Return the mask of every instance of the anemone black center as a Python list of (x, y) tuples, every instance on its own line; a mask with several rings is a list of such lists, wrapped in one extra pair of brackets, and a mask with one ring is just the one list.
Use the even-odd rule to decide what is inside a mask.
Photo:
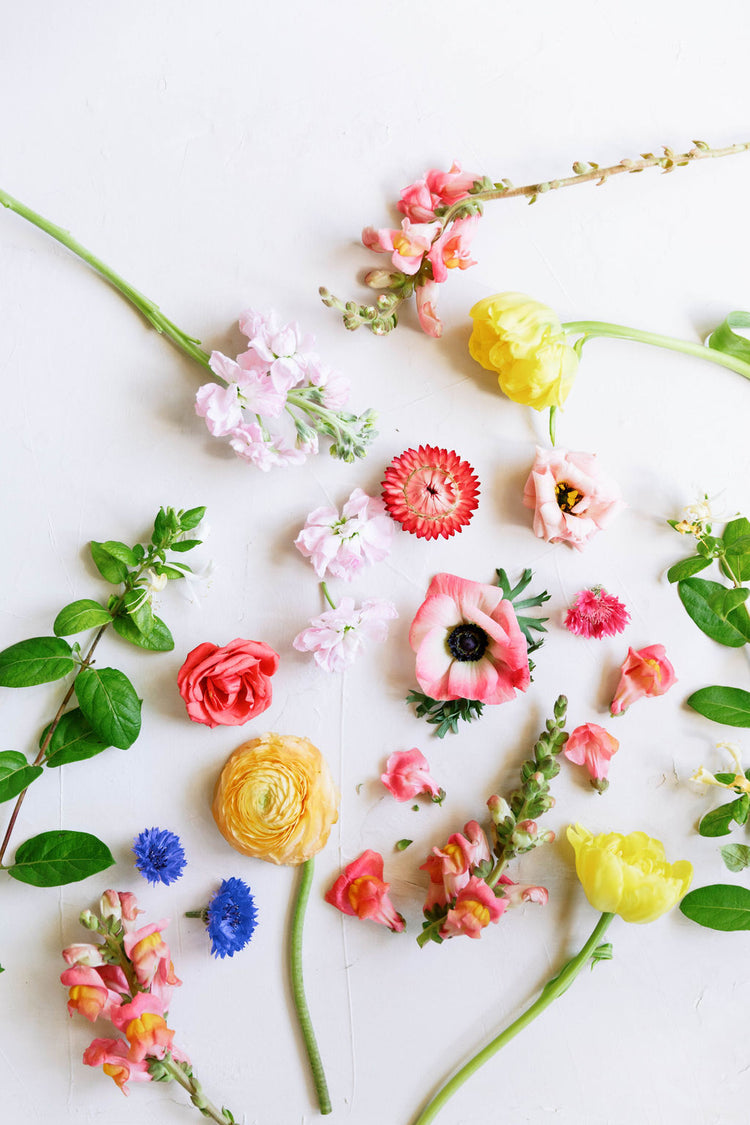
[(462, 624), (454, 628), (450, 633), (447, 640), (448, 646), (453, 657), (460, 661), (477, 661), (484, 655), (488, 642), (488, 637), (485, 631), (475, 624)]
[(570, 513), (582, 497), (582, 492), (565, 481), (556, 484), (555, 491), (555, 497), (558, 505), (561, 510), (566, 513)]

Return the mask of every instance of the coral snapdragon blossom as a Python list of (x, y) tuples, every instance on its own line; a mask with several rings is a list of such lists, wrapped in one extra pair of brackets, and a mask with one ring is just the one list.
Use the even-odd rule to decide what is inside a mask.
[(346, 867), (325, 896), (327, 902), (346, 914), (374, 921), (385, 925), (394, 932), (402, 932), (405, 927), (405, 920), (394, 908), (388, 894), (391, 885), (383, 881), (384, 865), (382, 855), (369, 849)]
[(337, 608), (328, 610), (311, 620), (310, 625), (293, 639), (293, 647), (302, 652), (312, 652), (316, 663), (327, 672), (339, 672), (355, 661), (364, 641), (382, 642), (386, 639), (389, 621), (399, 616), (393, 603), (380, 599), (366, 599), (359, 608), (351, 597), (343, 597)]
[(619, 741), (598, 724), (586, 723), (576, 728), (571, 732), (562, 752), (572, 763), (585, 766), (589, 773), (593, 787), (602, 793), (608, 786), (607, 777), (610, 761), (619, 748)]
[(455, 160), (447, 172), (434, 169), (427, 171), (422, 178), (403, 189), (397, 206), (399, 210), (413, 222), (430, 222), (436, 218), (435, 208), (451, 205), (468, 197), (475, 183), (482, 178), (477, 174), (464, 172)]
[(408, 639), (416, 655), (416, 676), (422, 690), (435, 700), (470, 699), (493, 705), (504, 702), (527, 690), (530, 680), (526, 640), (519, 626), (512, 603), (503, 599), (501, 588), (470, 581), (450, 574), (437, 574), (430, 584), (425, 600), (415, 616)]
[(453, 833), (443, 847), (433, 847), (432, 853), (419, 868), (426, 871), (431, 878), (424, 910), (429, 911), (435, 907), (448, 905), (469, 882), (474, 868), (490, 859), (490, 851), (486, 835), (477, 821), (469, 821), (464, 827), (464, 833)]
[(667, 658), (664, 646), (657, 644), (638, 650), (629, 647), (626, 659), (622, 665), (620, 679), (610, 709), (612, 716), (620, 715), (637, 700), (643, 697), (660, 696), (670, 689), (677, 680), (673, 666)]
[(538, 537), (551, 543), (565, 542), (579, 550), (600, 530), (607, 526), (625, 506), (618, 484), (600, 470), (595, 455), (582, 452), (572, 452), (560, 449), (547, 450), (537, 447), (535, 459), (524, 489), (523, 504), (534, 511), (533, 530)]
[(376, 229), (372, 227), (365, 228), (362, 233), (362, 242), (368, 249), (383, 253), (390, 253), (392, 264), (405, 275), (412, 275), (418, 272), (424, 258), (441, 229), (439, 223), (413, 224), (408, 217), (403, 219), (400, 230), (386, 228)]
[(407, 751), (396, 751), (388, 757), (385, 770), (380, 779), (385, 786), (398, 801), (410, 800), (422, 793), (429, 793), (433, 800), (439, 801), (444, 794), (429, 773), (429, 763), (419, 749), (415, 748)]
[(386, 469), (383, 483), (383, 499), (389, 513), (405, 530), (427, 539), (452, 536), (470, 521), (478, 505), (479, 482), (469, 462), (461, 460), (455, 452), (430, 446), (421, 446), (407, 450), (396, 457)]
[(564, 623), (566, 628), (574, 634), (588, 638), (599, 638), (616, 635), (622, 632), (630, 621), (630, 615), (624, 604), (616, 597), (607, 593), (601, 586), (595, 586), (581, 591), (577, 594), (572, 607), (567, 611)]
[(328, 574), (350, 581), (366, 566), (382, 561), (389, 555), (395, 527), (386, 510), (384, 502), (378, 497), (370, 497), (360, 488), (355, 488), (344, 505), (340, 514), (334, 507), (320, 507), (310, 512), (294, 544), (303, 556), (310, 559), (317, 576), (322, 579)]
[(463, 935), (475, 939), (480, 938), (483, 930), (491, 923), (497, 923), (508, 906), (508, 900), (504, 897), (499, 897), (482, 879), (472, 876), (457, 895), (455, 901), (447, 913), (445, 920), (439, 932), (440, 937), (444, 939)]

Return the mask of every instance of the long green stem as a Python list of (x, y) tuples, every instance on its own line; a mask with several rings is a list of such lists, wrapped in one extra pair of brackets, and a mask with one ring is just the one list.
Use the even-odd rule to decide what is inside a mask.
[(581, 335), (576, 345), (580, 355), (580, 347), (591, 338), (604, 337), (626, 339), (694, 356), (720, 365), (750, 379), (750, 365), (733, 356), (701, 344), (665, 335), (645, 331), (607, 322), (593, 321), (573, 321), (562, 324), (563, 329), (572, 335)]
[(538, 1016), (569, 987), (572, 982), (589, 961), (614, 917), (613, 913), (603, 913), (587, 941), (578, 953), (566, 963), (561, 971), (547, 982), (538, 998), (533, 1004), (454, 1075), (425, 1106), (413, 1121), (411, 1125), (427, 1125), (432, 1122), (450, 1098), (477, 1070)]
[(304, 918), (314, 873), (314, 859), (310, 858), (302, 864), (300, 878), (290, 931), (289, 952), (290, 976), (295, 1007), (310, 1065), (321, 1114), (326, 1115), (333, 1111), (323, 1066), (311, 1020), (304, 989), (302, 962), (302, 949)]
[(133, 287), (100, 259), (88, 250), (65, 230), (46, 219), (7, 193), (0, 189), (0, 203), (43, 231), (70, 250), (110, 282), (145, 318), (159, 333), (166, 336), (185, 353), (205, 368), (209, 368), (209, 355), (200, 346), (200, 341), (188, 336), (164, 315), (155, 303)]
[(171, 1078), (177, 1082), (190, 1094), (192, 1104), (206, 1117), (210, 1118), (219, 1125), (232, 1125), (235, 1119), (231, 1114), (217, 1108), (203, 1093), (201, 1085), (192, 1073), (188, 1074), (180, 1065), (176, 1063), (168, 1051), (161, 1061), (161, 1065)]

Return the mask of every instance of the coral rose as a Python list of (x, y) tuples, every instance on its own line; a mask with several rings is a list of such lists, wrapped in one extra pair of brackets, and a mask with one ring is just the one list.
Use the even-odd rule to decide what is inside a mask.
[(237, 638), (222, 647), (207, 642), (198, 646), (189, 653), (178, 674), (178, 687), (191, 720), (213, 727), (220, 725), (241, 725), (265, 711), (272, 703), (272, 688), (270, 679), (278, 668), (279, 655), (264, 642)]
[(220, 831), (231, 846), (244, 854), (279, 864), (302, 864), (322, 849), (338, 816), (338, 794), (326, 762), (318, 749), (308, 739), (269, 732), (242, 745), (229, 757), (217, 783), (213, 804), (213, 814)]

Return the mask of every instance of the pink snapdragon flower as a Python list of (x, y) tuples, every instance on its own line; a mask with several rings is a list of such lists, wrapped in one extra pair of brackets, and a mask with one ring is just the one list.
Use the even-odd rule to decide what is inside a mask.
[(440, 223), (420, 223), (414, 224), (406, 217), (402, 222), (400, 230), (388, 228), (376, 229), (372, 227), (365, 228), (362, 233), (362, 242), (369, 249), (382, 253), (390, 253), (392, 262), (395, 268), (408, 275), (417, 274), (425, 255), (430, 249), (433, 241), (441, 230)]
[(611, 716), (621, 715), (633, 702), (643, 697), (661, 696), (677, 681), (673, 666), (666, 657), (664, 646), (657, 644), (636, 651), (631, 646), (628, 650), (628, 655), (622, 666), (620, 680), (610, 707)]
[(516, 883), (506, 875), (501, 875), (498, 881), (502, 888), (504, 897), (507, 903), (508, 908), (513, 908), (523, 904), (530, 903), (538, 905), (547, 905), (549, 894), (546, 888), (541, 886)]
[(428, 335), (434, 338), (442, 337), (443, 330), (443, 324), (436, 312), (438, 286), (435, 281), (427, 281), (416, 286), (416, 305), (419, 321), (423, 331)]
[(381, 775), (380, 780), (396, 799), (402, 802), (410, 800), (423, 793), (428, 793), (437, 804), (444, 798), (445, 793), (437, 784), (429, 773), (429, 763), (419, 749), (415, 748), (407, 751), (396, 751), (387, 758), (386, 771)]
[(572, 452), (560, 449), (547, 450), (537, 447), (535, 459), (524, 489), (523, 504), (534, 511), (533, 531), (536, 535), (547, 542), (565, 542), (580, 550), (600, 530), (607, 526), (625, 506), (618, 484), (599, 470), (595, 455), (581, 452)]
[(384, 867), (383, 856), (369, 849), (347, 866), (324, 897), (327, 902), (346, 914), (374, 921), (385, 925), (394, 932), (402, 932), (405, 927), (405, 920), (394, 908), (388, 894), (391, 885), (383, 881)]
[(303, 652), (312, 652), (316, 663), (327, 672), (338, 672), (350, 665), (357, 657), (364, 641), (383, 642), (388, 634), (388, 621), (399, 617), (395, 607), (391, 602), (380, 599), (366, 599), (359, 608), (351, 597), (344, 597), (337, 608), (326, 611), (311, 620), (309, 627), (298, 634), (292, 642), (294, 648)]
[(493, 890), (482, 879), (472, 876), (457, 894), (454, 904), (448, 911), (444, 922), (439, 931), (439, 936), (444, 939), (463, 935), (475, 939), (480, 938), (483, 930), (491, 923), (497, 923), (508, 906), (508, 899), (496, 896)]
[(138, 914), (145, 912), (138, 908), (136, 896), (130, 892), (118, 892), (108, 888), (101, 897), (99, 904), (99, 913), (103, 919), (113, 919), (117, 921), (121, 921), (125, 930), (132, 929), (132, 925), (137, 919)]
[(107, 1038), (95, 1038), (83, 1054), (83, 1063), (92, 1067), (101, 1066), (106, 1074), (113, 1079), (124, 1095), (130, 1094), (126, 1083), (130, 1081), (150, 1082), (152, 1079), (148, 1068), (149, 1062), (144, 1058), (137, 1062), (129, 1059), (129, 1045), (123, 1039)]
[(123, 939), (123, 947), (126, 955), (132, 963), (138, 983), (145, 988), (150, 988), (158, 975), (159, 979), (170, 985), (180, 984), (174, 974), (169, 947), (162, 939), (161, 934), (168, 924), (168, 920), (164, 919), (156, 923), (152, 923), (126, 934)]
[(577, 727), (571, 732), (563, 750), (564, 755), (574, 764), (585, 766), (590, 774), (592, 786), (601, 794), (608, 786), (607, 776), (610, 761), (619, 748), (619, 742), (601, 726), (593, 723), (587, 723)]
[(574, 634), (588, 638), (599, 638), (616, 635), (622, 632), (630, 621), (630, 615), (624, 604), (616, 597), (607, 593), (601, 586), (595, 586), (581, 591), (577, 594), (572, 607), (567, 611), (564, 623), (566, 628)]
[(469, 821), (464, 828), (464, 833), (453, 833), (443, 847), (433, 847), (432, 853), (419, 868), (428, 872), (430, 879), (424, 910), (429, 911), (435, 907), (448, 905), (454, 898), (469, 882), (473, 869), (490, 859), (490, 850), (486, 835), (477, 821)]
[(469, 250), (479, 219), (479, 214), (453, 221), (433, 243), (427, 256), (431, 264), (434, 281), (440, 283), (447, 281), (449, 269), (457, 268), (464, 270), (477, 263), (470, 256)]
[(303, 556), (310, 559), (317, 576), (322, 579), (327, 573), (350, 582), (366, 566), (382, 561), (390, 552), (394, 531), (394, 523), (388, 514), (384, 502), (379, 498), (370, 497), (360, 488), (355, 488), (344, 505), (341, 514), (333, 507), (317, 507), (308, 516), (294, 543)]
[(468, 196), (475, 182), (482, 178), (474, 174), (463, 172), (459, 164), (454, 162), (449, 171), (445, 172), (435, 169), (428, 171), (423, 178), (409, 185), (402, 190), (400, 199), (397, 205), (399, 210), (413, 222), (429, 222), (435, 218), (435, 208), (439, 206), (450, 205)]
[(60, 977), (61, 982), (69, 989), (68, 1011), (71, 1016), (77, 1011), (90, 1021), (94, 1023), (99, 1017), (108, 1018), (113, 1008), (120, 1006), (121, 998), (119, 992), (109, 988), (96, 968), (78, 964), (64, 971)]
[(434, 577), (411, 625), (409, 641), (416, 654), (416, 677), (423, 692), (437, 700), (471, 699), (490, 704), (502, 703), (527, 689), (530, 681), (526, 640), (519, 626), (512, 604), (504, 599), (500, 588), (466, 580), (457, 576), (442, 573)]

